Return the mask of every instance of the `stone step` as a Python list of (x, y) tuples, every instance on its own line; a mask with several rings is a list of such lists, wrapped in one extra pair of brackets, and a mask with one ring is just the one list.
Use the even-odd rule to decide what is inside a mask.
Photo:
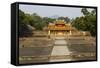
[(69, 55), (70, 53), (70, 52), (67, 47), (68, 46), (54, 46), (52, 51), (51, 56), (54, 55)]
[(55, 40), (54, 44), (67, 44), (67, 41), (65, 40)]
[(55, 39), (66, 39), (66, 37), (55, 37)]
[(53, 59), (48, 62), (62, 62), (67, 61), (71, 61), (71, 59)]
[[(54, 46), (52, 52), (51, 51), (51, 55), (52, 56), (56, 55), (59, 56), (66, 55), (70, 55), (70, 51), (68, 50), (67, 46)], [(65, 61), (70, 61), (71, 59), (60, 58), (58, 59), (53, 59), (52, 57), (50, 58), (50, 62), (54, 62)]]

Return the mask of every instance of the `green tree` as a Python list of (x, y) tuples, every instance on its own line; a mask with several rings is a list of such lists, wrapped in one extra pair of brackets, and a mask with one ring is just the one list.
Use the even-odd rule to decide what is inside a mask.
[(19, 10), (19, 37), (28, 36), (32, 36), (32, 30), (29, 29), (27, 25), (29, 24), (29, 16), (26, 15), (23, 11)]
[(78, 17), (72, 21), (72, 25), (76, 27), (77, 29), (85, 31), (89, 31), (93, 37), (94, 36), (96, 35), (96, 10), (94, 9), (90, 11), (85, 8), (84, 8), (80, 11), (82, 12), (84, 16)]
[(80, 11), (84, 14), (82, 15), (89, 15), (89, 11), (85, 8), (84, 8)]
[(58, 19), (66, 21), (67, 23), (70, 22), (70, 18), (66, 17), (59, 17)]

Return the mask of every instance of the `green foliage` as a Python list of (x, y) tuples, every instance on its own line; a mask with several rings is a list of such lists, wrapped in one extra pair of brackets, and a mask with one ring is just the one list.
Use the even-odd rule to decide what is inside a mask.
[(53, 22), (55, 19), (50, 18), (46, 17), (41, 17), (37, 14), (36, 13), (29, 15), (31, 14), (25, 14), (23, 11), (19, 10), (19, 36), (22, 36), (20, 37), (25, 36), (31, 36), (32, 34), (32, 29), (31, 31), (27, 25), (33, 26), (36, 30), (43, 30), (43, 27), (47, 26), (49, 22)]
[(84, 14), (82, 15), (89, 15), (89, 11), (85, 8), (84, 8), (80, 11)]
[(28, 36), (32, 36), (32, 30), (29, 29), (27, 25), (28, 25), (28, 24), (31, 19), (30, 20), (31, 17), (30, 16), (25, 14), (25, 13), (20, 10), (19, 11), (19, 37)]
[(78, 17), (72, 21), (72, 25), (76, 27), (77, 29), (85, 31), (88, 31), (92, 34), (91, 35), (95, 36), (96, 34), (96, 13), (95, 9), (90, 11), (89, 11), (85, 8), (84, 8), (80, 11), (82, 12), (84, 16)]
[[(43, 27), (47, 26), (49, 23), (53, 23), (53, 21), (57, 20), (55, 19), (54, 19), (46, 17), (42, 17), (35, 13), (31, 14), (27, 14), (20, 10), (19, 11), (19, 36), (31, 36), (32, 34), (32, 29), (31, 31), (27, 25), (33, 26), (36, 30), (43, 30)], [(69, 22), (71, 22), (73, 26), (80, 30), (85, 31), (89, 31), (94, 37), (96, 34), (96, 10), (95, 9), (90, 11), (85, 8), (84, 7), (81, 11), (83, 14), (83, 16), (79, 17), (76, 18), (71, 20), (70, 18), (66, 17), (60, 17), (57, 19), (64, 20), (68, 23)]]
[(70, 22), (70, 18), (66, 17), (59, 17), (58, 19), (66, 21), (66, 23), (69, 23)]

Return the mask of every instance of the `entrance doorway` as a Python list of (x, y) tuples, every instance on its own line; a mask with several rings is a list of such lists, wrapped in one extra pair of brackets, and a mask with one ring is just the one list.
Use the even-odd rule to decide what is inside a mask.
[(64, 37), (66, 35), (65, 31), (56, 31), (55, 34), (56, 37)]

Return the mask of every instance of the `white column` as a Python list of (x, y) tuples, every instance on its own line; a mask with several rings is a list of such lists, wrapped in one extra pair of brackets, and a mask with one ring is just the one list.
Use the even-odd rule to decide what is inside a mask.
[(72, 35), (71, 29), (70, 31), (70, 35)]
[(48, 32), (48, 37), (50, 37), (50, 29)]

